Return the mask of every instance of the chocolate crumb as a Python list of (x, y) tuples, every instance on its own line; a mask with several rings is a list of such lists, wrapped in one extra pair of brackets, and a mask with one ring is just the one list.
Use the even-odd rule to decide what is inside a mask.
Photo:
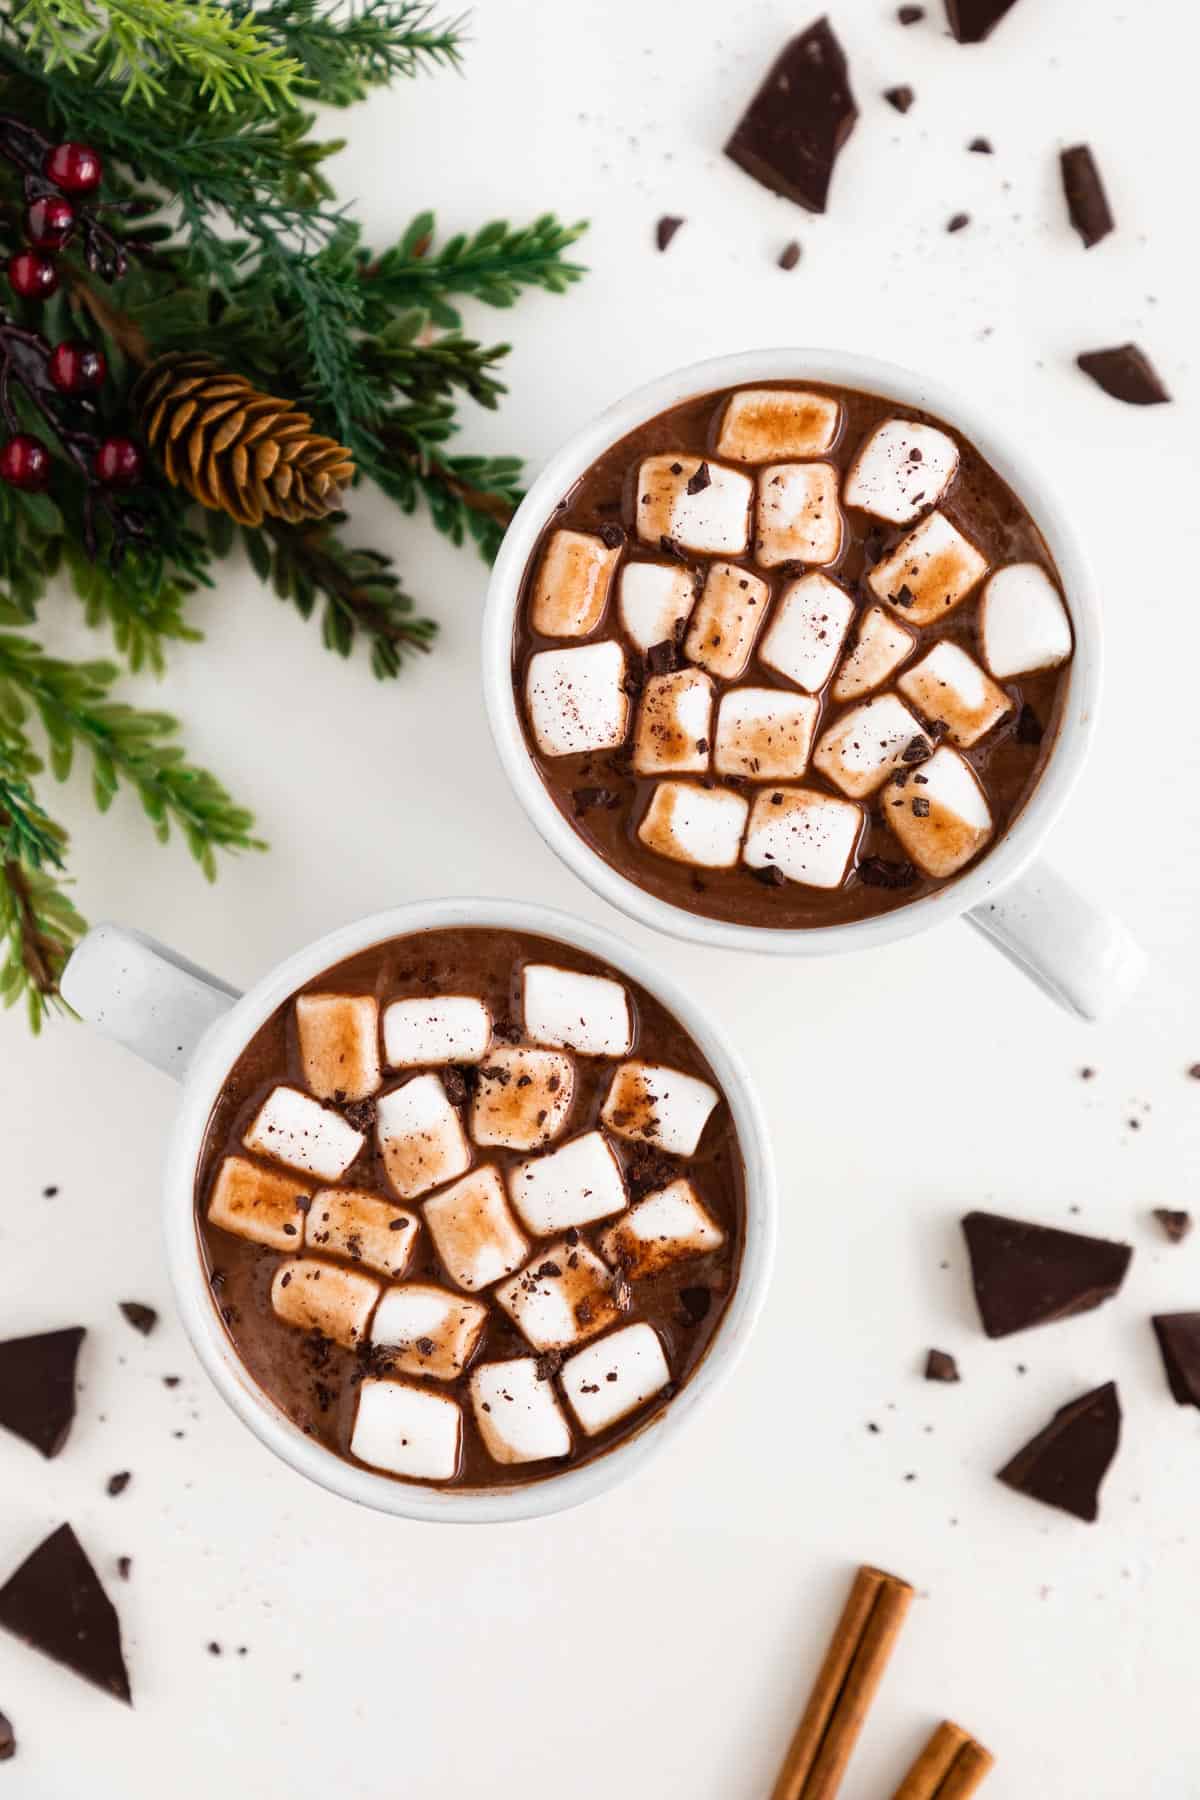
[(624, 529), (617, 523), (609, 521), (600, 525), (598, 534), (606, 547), (610, 549), (617, 549), (623, 546), (626, 536)]
[(220, 1656), (222, 1653), (222, 1647), (217, 1641), (213, 1640), (208, 1643), (206, 1647), (209, 1654), (213, 1656)]
[(345, 1105), (341, 1110), (348, 1123), (357, 1131), (367, 1133), (375, 1123), (377, 1104), (373, 1096)]
[(561, 1276), (562, 1272), (561, 1266), (553, 1260), (547, 1260), (540, 1264), (535, 1273), (540, 1278), (551, 1278)]
[(930, 816), (931, 806), (930, 802), (925, 796), (915, 796), (911, 803), (911, 810), (914, 817), (923, 818)]
[(162, 1377), (162, 1381), (164, 1386), (169, 1389), (173, 1389), (179, 1386), (181, 1381), (181, 1377), (174, 1375), (167, 1375)]
[(109, 1496), (117, 1496), (123, 1493), (129, 1485), (132, 1478), (131, 1472), (123, 1471), (110, 1476), (106, 1484), (106, 1491)]
[(906, 114), (913, 104), (915, 99), (914, 89), (906, 83), (885, 90), (883, 96), (888, 103), (901, 114)]
[(1192, 1216), (1189, 1211), (1155, 1208), (1152, 1215), (1162, 1229), (1165, 1236), (1170, 1243), (1177, 1244), (1183, 1241), (1192, 1229)]
[(993, 147), (990, 141), (986, 137), (978, 136), (969, 142), (968, 149), (971, 153), (985, 154), (993, 154)]
[(795, 268), (801, 260), (802, 248), (798, 240), (791, 240), (784, 248), (777, 259), (779, 268), (789, 272)]
[(128, 1301), (119, 1303), (119, 1309), (129, 1324), (142, 1335), (147, 1336), (152, 1332), (158, 1321), (158, 1314), (155, 1309), (142, 1303)]
[(956, 233), (966, 228), (970, 223), (970, 215), (964, 212), (960, 212), (951, 216), (946, 226), (947, 233)]
[(669, 246), (677, 232), (685, 222), (683, 217), (664, 215), (658, 220), (655, 230), (655, 237), (657, 248), (660, 252), (664, 252)]
[(927, 1356), (924, 1374), (927, 1381), (951, 1383), (959, 1382), (961, 1378), (956, 1361), (951, 1354), (936, 1349), (930, 1349)]
[(889, 889), (897, 889), (914, 885), (917, 879), (917, 873), (913, 863), (906, 861), (892, 861), (879, 856), (868, 856), (859, 862), (857, 872), (861, 880), (868, 886)]
[(926, 16), (924, 6), (909, 4), (899, 6), (897, 13), (898, 22), (905, 27), (919, 22)]
[(601, 808), (611, 810), (620, 805), (620, 794), (615, 790), (601, 786), (588, 786), (574, 789), (572, 793), (573, 809), (576, 817), (580, 817), (589, 810)]
[(128, 1580), (130, 1576), (132, 1567), (132, 1558), (128, 1555), (122, 1555), (117, 1558), (117, 1571), (121, 1580)]

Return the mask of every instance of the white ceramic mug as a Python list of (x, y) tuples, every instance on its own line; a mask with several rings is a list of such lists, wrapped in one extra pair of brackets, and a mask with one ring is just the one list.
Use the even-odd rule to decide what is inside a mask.
[[(640, 922), (704, 945), (793, 955), (823, 955), (889, 943), (962, 915), (1062, 1006), (1086, 1020), (1112, 1011), (1140, 980), (1145, 958), (1123, 925), (1039, 859), (1039, 852), (1080, 773), (1093, 733), (1101, 680), (1101, 622), (1091, 574), (1073, 528), (1045, 479), (1034, 471), (1026, 447), (1010, 446), (954, 392), (921, 375), (870, 358), (826, 350), (776, 349), (744, 352), (691, 365), (631, 392), (573, 437), (542, 469), (513, 520), (494, 565), (483, 626), (482, 669), (488, 716), (502, 764), (523, 807), (546, 842), (597, 893)], [(558, 808), (529, 753), (512, 681), (514, 619), (524, 572), (544, 524), (596, 458), (630, 431), (690, 397), (763, 380), (824, 381), (871, 392), (942, 417), (961, 429), (1026, 506), (1045, 538), (1062, 578), (1075, 630), (1075, 653), (1060, 734), (1040, 780), (1021, 813), (997, 844), (966, 872), (933, 894), (874, 917), (810, 930), (744, 926), (701, 916), (648, 893), (591, 850)]]
[[(185, 1328), (209, 1376), (240, 1419), (287, 1464), (336, 1494), (384, 1512), (434, 1521), (499, 1522), (543, 1515), (575, 1506), (626, 1479), (657, 1449), (680, 1430), (736, 1363), (760, 1311), (773, 1265), (776, 1229), (774, 1171), (764, 1118), (744, 1066), (717, 1025), (649, 959), (605, 931), (540, 905), (500, 900), (446, 899), (406, 905), (345, 926), (290, 956), (244, 995), (144, 935), (107, 924), (92, 929), (78, 946), (62, 978), (63, 996), (84, 1019), (182, 1083), (182, 1099), (168, 1147), (163, 1196), (167, 1263)], [(741, 1148), (745, 1173), (745, 1239), (738, 1283), (705, 1358), (675, 1398), (618, 1446), (595, 1460), (523, 1485), (462, 1492), (399, 1481), (343, 1460), (306, 1435), (264, 1393), (242, 1364), (218, 1316), (200, 1256), (194, 1209), (194, 1180), (211, 1111), (234, 1063), (257, 1030), (300, 987), (346, 958), (389, 939), (429, 930), (470, 926), (527, 932), (563, 941), (610, 964), (659, 999), (693, 1035), (726, 1095)]]

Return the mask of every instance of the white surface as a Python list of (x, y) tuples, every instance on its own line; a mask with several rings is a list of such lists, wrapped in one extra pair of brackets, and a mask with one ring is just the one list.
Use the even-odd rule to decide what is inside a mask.
[[(596, 1710), (580, 1702), (619, 1660), (625, 1676), (609, 1712), (629, 1799), (758, 1800), (767, 1790), (856, 1559), (896, 1566), (922, 1593), (847, 1780), (844, 1800), (882, 1796), (942, 1712), (974, 1728), (1001, 1756), (985, 1800), (1189, 1800), (1197, 1787), (1192, 1660), (1200, 1454), (1196, 1417), (1168, 1400), (1146, 1314), (1200, 1304), (1200, 1239), (1169, 1249), (1144, 1222), (1149, 1206), (1195, 1204), (1200, 1089), (1181, 1072), (1200, 1055), (1194, 876), (1200, 849), (1190, 667), (1200, 620), (1175, 571), (1194, 564), (1194, 241), (1179, 130), (1190, 114), (1200, 25), (1172, 0), (1102, 0), (1081, 32), (1072, 0), (1022, 0), (989, 44), (968, 51), (943, 38), (935, 0), (925, 26), (899, 29), (889, 0), (840, 0), (833, 10), (863, 113), (820, 221), (760, 192), (717, 153), (722, 135), (785, 37), (809, 17), (780, 1), (676, 7), (490, 0), (477, 18), (468, 72), (378, 97), (334, 171), (381, 241), (433, 198), (447, 228), (548, 207), (592, 217), (586, 286), (500, 316), (470, 310), (470, 329), (515, 341), (508, 406), (471, 422), (470, 446), (543, 456), (621, 390), (689, 357), (806, 337), (930, 367), (1033, 444), (1097, 548), (1110, 649), (1106, 710), (1090, 764), (1053, 841), (1059, 867), (1106, 892), (1153, 953), (1151, 981), (1113, 1026), (1086, 1028), (1054, 1010), (972, 934), (953, 925), (861, 956), (791, 964), (675, 943), (618, 918), (541, 845), (502, 780), (479, 708), (476, 636), (483, 570), (380, 502), (357, 503), (444, 626), (438, 653), (390, 689), (321, 652), (317, 635), (236, 570), (194, 605), (207, 642), (181, 648), (153, 698), (184, 716), (192, 748), (256, 805), (274, 853), (227, 868), (213, 894), (178, 850), (160, 852), (132, 801), (96, 820), (83, 778), (64, 796), (87, 913), (138, 923), (242, 985), (318, 932), (367, 909), (450, 889), (538, 896), (621, 931), (692, 989), (701, 982), (760, 1082), (786, 1182), (778, 1277), (760, 1330), (731, 1384), (657, 1462), (578, 1515), (453, 1531), (357, 1512), (278, 1465), (215, 1397), (171, 1316), (156, 1217), (158, 1165), (176, 1094), (117, 1048), (64, 1028), (32, 1048), (17, 1018), (2, 1021), (7, 1167), (0, 1226), (4, 1332), (86, 1322), (79, 1418), (63, 1456), (46, 1466), (19, 1440), (0, 1440), (0, 1565), (9, 1569), (60, 1519), (71, 1517), (121, 1609), (136, 1695), (133, 1715), (0, 1636), (0, 1700), (22, 1741), (3, 1781), (23, 1800), (148, 1800), (209, 1800), (217, 1784), (372, 1800), (400, 1768), (406, 1797), (493, 1795), (498, 1770), (521, 1800), (600, 1800), (614, 1793), (613, 1757), (578, 1757)], [(979, 1202), (1128, 1237), (1138, 1249), (1123, 1298), (1093, 1317), (994, 1345), (973, 1319), (955, 1219)], [(1111, 1375), (1121, 1382), (1125, 1439), (1092, 1529), (1019, 1499), (989, 1475), (1058, 1404)], [(1109, 401), (1070, 367), (1076, 350), (1138, 339), (1177, 396), (1174, 407), (1137, 412)], [(1085, 139), (1100, 155), (1120, 232), (1086, 254), (1062, 217), (1055, 151)], [(866, 1012), (910, 1020), (950, 1095), (932, 1131)], [(1174, 505), (1181, 521), (1155, 543), (1113, 532), (1109, 498), (1117, 466), (1125, 516)], [(960, 1356), (962, 1386), (926, 1387), (917, 1371), (931, 1342)], [(145, 1342), (115, 1312), (119, 1297), (158, 1302), (165, 1320)], [(339, 779), (345, 719), (375, 780)], [(666, 256), (652, 250), (653, 220), (666, 211), (689, 215)], [(311, 857), (312, 794), (330, 791), (324, 858)], [(1151, 716), (1160, 772), (1153, 792), (1134, 773)], [(911, 80), (918, 103), (899, 119), (877, 94)], [(54, 648), (96, 655), (98, 640), (63, 628)], [(772, 260), (793, 235), (806, 253), (791, 275)], [(135, 1479), (120, 1499), (104, 1496), (106, 1475), (129, 1467)], [(1117, 796), (1126, 856), (1115, 864), (1109, 834)], [(996, 143), (992, 159), (964, 151), (979, 131)], [(947, 237), (943, 220), (962, 207), (973, 226)], [(523, 1643), (522, 1657), (494, 1663), (496, 1641)], [(52, 1312), (36, 1297), (52, 1276), (63, 1296)], [(696, 1708), (722, 1667), (721, 1704)], [(943, 1047), (978, 1042), (971, 1065)]]

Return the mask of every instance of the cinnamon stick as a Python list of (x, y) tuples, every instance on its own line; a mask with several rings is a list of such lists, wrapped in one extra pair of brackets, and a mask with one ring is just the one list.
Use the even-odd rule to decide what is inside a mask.
[(913, 1596), (913, 1588), (900, 1578), (868, 1566), (860, 1568), (773, 1790), (772, 1800), (834, 1800)]
[(893, 1800), (969, 1800), (993, 1765), (994, 1757), (958, 1725), (945, 1720), (938, 1726), (894, 1794)]

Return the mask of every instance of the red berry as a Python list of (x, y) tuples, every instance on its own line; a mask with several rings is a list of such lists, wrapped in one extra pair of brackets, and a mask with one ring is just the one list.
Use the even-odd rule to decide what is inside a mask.
[(93, 462), (94, 471), (102, 483), (109, 486), (124, 487), (134, 485), (140, 477), (142, 466), (142, 455), (138, 447), (131, 439), (123, 437), (112, 437), (105, 440), (98, 449)]
[(45, 488), (49, 479), (51, 459), (45, 445), (37, 438), (29, 434), (19, 433), (11, 437), (0, 449), (0, 478), (11, 486), (30, 491), (36, 491)]
[(97, 152), (88, 145), (76, 142), (66, 142), (58, 145), (48, 152), (43, 165), (45, 175), (59, 187), (69, 192), (90, 192), (98, 187), (102, 177), (102, 162)]
[(106, 361), (101, 351), (86, 343), (63, 342), (57, 345), (51, 353), (48, 363), (48, 378), (58, 390), (66, 394), (75, 394), (99, 388), (103, 383), (106, 373)]
[(39, 300), (48, 298), (57, 290), (59, 283), (58, 273), (53, 262), (33, 251), (16, 252), (9, 258), (7, 266), (8, 280), (15, 293), (24, 298)]
[(60, 195), (41, 197), (33, 201), (26, 211), (24, 224), (26, 237), (35, 248), (45, 250), (61, 249), (69, 241), (75, 226), (75, 212), (70, 202)]

